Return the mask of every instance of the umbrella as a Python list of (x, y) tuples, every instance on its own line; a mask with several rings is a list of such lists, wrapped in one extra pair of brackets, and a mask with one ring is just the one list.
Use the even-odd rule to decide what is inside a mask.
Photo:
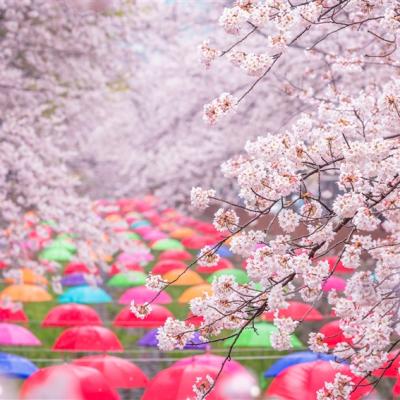
[(204, 321), (204, 318), (201, 316), (196, 316), (189, 312), (185, 320), (188, 323), (186, 324), (191, 324), (195, 326), (195, 327), (199, 327)]
[(97, 287), (89, 286), (80, 286), (71, 288), (64, 292), (58, 299), (59, 303), (69, 303), (92, 304), (107, 303), (112, 301), (112, 298), (102, 289)]
[(157, 241), (159, 240), (168, 238), (168, 235), (163, 232), (157, 230), (153, 230), (149, 232), (148, 232), (142, 236), (145, 241)]
[[(157, 329), (152, 329), (141, 338), (137, 341), (138, 346), (145, 347), (149, 347), (158, 348)], [(200, 340), (199, 336), (200, 336), (198, 332), (195, 332), (193, 338), (184, 346), (183, 350), (204, 350), (208, 348), (208, 344)]]
[(173, 314), (166, 308), (160, 305), (155, 304), (151, 306), (152, 309), (150, 313), (143, 319), (138, 318), (131, 312), (129, 307), (124, 307), (117, 315), (114, 320), (113, 325), (118, 327), (133, 328), (154, 328), (162, 326), (169, 317), (173, 317)]
[(47, 247), (39, 253), (39, 257), (38, 255), (39, 260), (53, 261), (63, 263), (69, 262), (72, 258), (73, 257), (72, 253), (65, 248), (61, 247)]
[(81, 286), (88, 285), (88, 283), (83, 273), (74, 273), (66, 276), (61, 279), (61, 283), (64, 287), (67, 286)]
[(130, 226), (132, 229), (136, 229), (137, 228), (151, 226), (150, 222), (146, 220), (141, 220), (133, 222)]
[(124, 252), (119, 255), (116, 259), (117, 263), (121, 263), (126, 265), (133, 264), (144, 263), (152, 261), (154, 257), (149, 251), (146, 247), (142, 249), (138, 250), (133, 253)]
[(240, 284), (244, 284), (248, 283), (249, 280), (247, 274), (244, 270), (234, 269), (224, 269), (226, 270), (222, 270), (214, 272), (213, 274), (209, 276), (207, 280), (211, 283), (216, 279), (222, 276), (231, 276), (235, 278), (236, 282)]
[(178, 239), (183, 239), (195, 235), (196, 233), (193, 229), (185, 227), (181, 227), (176, 229), (170, 233), (171, 238)]
[[(254, 330), (253, 327), (249, 327), (245, 328), (236, 342), (235, 341), (235, 337), (232, 337), (224, 341), (224, 347), (229, 347), (233, 345), (233, 344), (238, 347), (253, 347), (272, 348), (270, 338), (271, 334), (277, 331), (277, 329), (274, 325), (263, 322), (259, 322), (254, 324)], [(293, 348), (300, 348), (304, 347), (300, 341), (295, 335), (291, 335), (291, 343)]]
[(323, 291), (327, 292), (334, 289), (334, 290), (339, 291), (344, 291), (346, 287), (346, 282), (344, 279), (334, 276), (330, 276), (326, 281), (323, 286)]
[(43, 302), (52, 300), (52, 297), (46, 290), (39, 286), (26, 284), (19, 285), (11, 285), (6, 287), (0, 294), (0, 298), (9, 297), (12, 301), (27, 302)]
[[(286, 318), (290, 317), (295, 320), (314, 321), (318, 321), (324, 319), (320, 312), (313, 307), (307, 304), (295, 301), (288, 301), (289, 305), (288, 308), (279, 310), (279, 318)], [(262, 319), (266, 321), (274, 321), (274, 312), (270, 311), (262, 314)]]
[(233, 253), (231, 252), (227, 246), (220, 246), (218, 250), (217, 249), (217, 254), (221, 256), (221, 257), (225, 257), (228, 258), (233, 257)]
[(172, 286), (190, 286), (204, 283), (203, 278), (196, 272), (189, 269), (185, 270), (179, 269), (175, 269), (170, 271), (163, 276), (163, 279), (167, 282), (171, 283)]
[(316, 353), (309, 351), (305, 351), (303, 352), (297, 352), (284, 356), (274, 363), (270, 367), (264, 374), (264, 378), (269, 378), (277, 376), (281, 372), (287, 368), (297, 364), (306, 363), (319, 360), (328, 361), (334, 361), (337, 359), (332, 355), (320, 353)]
[(99, 326), (81, 326), (69, 328), (62, 332), (56, 340), (53, 346), (53, 350), (62, 351), (80, 352), (85, 351), (98, 351), (102, 352), (109, 351), (123, 351), (123, 347), (118, 338), (112, 331), (107, 328)]
[(345, 342), (351, 344), (352, 344), (352, 342), (351, 338), (349, 338), (345, 337), (342, 330), (339, 325), (340, 325), (340, 321), (338, 320), (334, 320), (322, 326), (319, 332), (325, 335), (325, 337), (324, 342), (331, 348), (335, 347), (335, 345), (341, 342)]
[(181, 242), (175, 239), (167, 238), (163, 239), (158, 240), (152, 244), (151, 249), (156, 251), (175, 250), (184, 250), (184, 247)]
[(163, 291), (159, 292), (148, 288), (145, 286), (138, 286), (140, 287), (131, 288), (124, 292), (119, 299), (119, 304), (123, 304), (125, 305), (130, 304), (133, 300), (135, 304), (153, 303), (151, 304), (168, 304), (172, 302), (172, 298), (167, 292)]
[(0, 352), (0, 376), (3, 375), (16, 378), (24, 379), (28, 377), (34, 373), (38, 368), (29, 360), (23, 357), (17, 355), (6, 353)]
[(34, 335), (30, 331), (23, 327), (18, 325), (7, 323), (0, 323), (0, 345), (7, 346), (40, 346), (41, 344), (40, 340)]
[[(220, 369), (226, 358), (227, 357), (212, 354), (207, 352), (206, 354), (196, 355), (179, 359), (179, 360), (172, 364), (174, 366), (196, 364), (203, 365), (214, 366)], [(230, 373), (241, 372), (246, 371), (246, 368), (236, 361), (232, 359), (225, 361), (224, 367), (224, 371)]]
[(79, 262), (71, 262), (66, 265), (66, 266), (63, 273), (66, 275), (78, 273), (87, 274), (94, 274), (92, 273), (98, 274), (98, 269), (96, 268), (90, 269), (86, 264)]
[(122, 272), (115, 275), (109, 280), (108, 279), (107, 285), (113, 287), (123, 287), (142, 286), (146, 284), (146, 276), (144, 273), (136, 271), (129, 271), (127, 272)]
[(142, 266), (138, 264), (132, 263), (134, 264), (124, 264), (114, 263), (109, 270), (108, 273), (111, 277), (117, 274), (122, 272), (133, 271), (143, 272), (144, 270)]
[(206, 235), (219, 235), (220, 233), (215, 229), (214, 225), (208, 222), (201, 221), (197, 220), (194, 225), (194, 228), (198, 231)]
[[(36, 273), (31, 269), (27, 268), (23, 268), (19, 270), (21, 272), (22, 282), (26, 284), (47, 285), (48, 282), (46, 278)], [(11, 278), (7, 278), (4, 280), (8, 283), (15, 283), (16, 281), (15, 279)]]
[(49, 244), (46, 248), (60, 248), (65, 249), (72, 253), (75, 253), (77, 249), (76, 248), (76, 247), (68, 238), (58, 237)]
[(62, 364), (40, 369), (36, 372), (23, 383), (20, 394), (21, 400), (72, 400), (118, 400), (119, 396), (111, 386), (107, 383), (107, 379), (96, 369), (72, 364)]
[(184, 247), (189, 248), (187, 249), (197, 250), (201, 249), (207, 245), (213, 245), (218, 241), (213, 237), (208, 236), (192, 235), (194, 236), (187, 237), (181, 240)]
[(167, 250), (162, 252), (159, 256), (159, 260), (173, 260), (188, 261), (192, 259), (193, 257), (190, 253), (184, 250)]
[(228, 260), (223, 258), (220, 258), (220, 259), (216, 265), (212, 266), (200, 266), (202, 265), (197, 266), (196, 271), (200, 273), (206, 274), (210, 274), (220, 270), (233, 269), (234, 265)]
[[(349, 366), (342, 364), (335, 366), (330, 362), (321, 360), (312, 362), (298, 364), (290, 367), (281, 372), (271, 383), (266, 392), (266, 396), (281, 398), (287, 400), (296, 400), (300, 399), (317, 400), (316, 392), (320, 389), (324, 387), (325, 382), (333, 382), (337, 373), (348, 375), (352, 380), (355, 385), (364, 379), (356, 376), (351, 373)], [(372, 387), (367, 385), (356, 386), (350, 397), (351, 400), (359, 399), (371, 392)]]
[(42, 323), (42, 327), (68, 327), (72, 326), (93, 325), (102, 325), (102, 322), (97, 312), (92, 308), (86, 305), (78, 304), (64, 304), (55, 307), (48, 312)]
[(388, 356), (388, 361), (387, 361), (379, 368), (373, 372), (373, 375), (377, 377), (381, 377), (381, 376), (393, 378), (397, 378), (399, 376), (400, 360), (400, 353), (398, 348), (397, 350), (390, 352)]
[(193, 299), (197, 297), (203, 297), (207, 294), (212, 296), (212, 288), (210, 284), (204, 283), (206, 284), (202, 284), (190, 287), (184, 291), (178, 299), (179, 303), (188, 303)]
[(187, 265), (183, 262), (179, 260), (163, 260), (159, 261), (153, 266), (152, 271), (153, 274), (157, 274), (162, 275), (167, 273), (172, 270), (177, 269), (186, 269)]
[(74, 365), (94, 368), (103, 374), (110, 386), (114, 388), (140, 388), (145, 387), (148, 383), (148, 379), (141, 369), (133, 363), (127, 360), (113, 356), (107, 355), (93, 355), (73, 360)]
[(22, 310), (13, 311), (12, 309), (8, 308), (0, 308), (0, 322), (28, 322), (28, 318), (24, 311), (21, 309)]
[[(318, 259), (318, 261), (328, 261), (329, 265), (330, 271), (333, 271), (333, 268), (335, 273), (339, 273), (346, 274), (350, 273), (354, 270), (351, 268), (346, 268), (342, 262), (340, 260), (337, 264), (338, 257), (337, 256), (333, 256), (331, 257), (327, 257)], [(337, 263), (336, 267), (335, 269), (335, 265)]]

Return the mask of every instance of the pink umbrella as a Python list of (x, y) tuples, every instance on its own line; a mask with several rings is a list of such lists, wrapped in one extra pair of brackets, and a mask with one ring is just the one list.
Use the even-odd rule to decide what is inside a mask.
[(143, 239), (147, 241), (156, 241), (162, 239), (164, 239), (168, 237), (169, 236), (164, 233), (160, 231), (154, 230), (152, 231), (147, 233), (143, 235)]
[(323, 291), (327, 292), (331, 290), (344, 291), (346, 287), (346, 282), (344, 279), (334, 276), (332, 276), (328, 278), (323, 286)]
[[(182, 366), (194, 364), (199, 365), (207, 365), (219, 368), (221, 367), (226, 357), (207, 353), (205, 354), (197, 355), (183, 358), (175, 362), (172, 366)], [(232, 373), (241, 372), (247, 371), (245, 367), (235, 360), (231, 359), (225, 363), (224, 368), (224, 372)]]
[(149, 303), (151, 302), (154, 304), (168, 304), (172, 302), (172, 299), (170, 295), (164, 291), (163, 291), (155, 298), (158, 292), (150, 289), (144, 286), (140, 286), (138, 287), (134, 287), (129, 289), (123, 293), (119, 300), (119, 304), (129, 304), (133, 301), (137, 304), (143, 304), (147, 302)]
[(15, 324), (5, 323), (0, 323), (0, 345), (7, 346), (40, 346), (41, 344), (40, 340), (24, 327)]

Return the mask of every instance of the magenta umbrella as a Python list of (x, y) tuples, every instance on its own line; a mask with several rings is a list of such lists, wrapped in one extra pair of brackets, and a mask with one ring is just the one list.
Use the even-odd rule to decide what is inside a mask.
[(23, 327), (15, 324), (5, 323), (0, 323), (0, 346), (40, 346), (41, 344), (40, 340), (34, 335), (30, 331)]
[(124, 292), (121, 296), (119, 300), (119, 304), (125, 304), (123, 305), (130, 304), (133, 300), (137, 304), (143, 304), (147, 302), (149, 303), (151, 302), (154, 304), (169, 304), (173, 301), (170, 295), (164, 291), (163, 291), (155, 298), (158, 292), (150, 289), (144, 286), (140, 286), (138, 287), (130, 288)]
[(331, 290), (344, 291), (346, 286), (346, 282), (344, 279), (334, 276), (332, 276), (328, 278), (323, 286), (323, 291), (327, 292)]

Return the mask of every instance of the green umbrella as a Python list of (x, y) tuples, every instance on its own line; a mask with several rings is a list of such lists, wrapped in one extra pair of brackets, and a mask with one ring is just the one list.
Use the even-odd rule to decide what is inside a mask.
[(141, 238), (137, 233), (131, 232), (125, 232), (120, 236), (122, 236), (128, 239), (135, 240), (141, 240)]
[(113, 276), (107, 283), (108, 286), (117, 287), (127, 287), (142, 286), (146, 284), (146, 276), (144, 273), (137, 271), (131, 271), (123, 273), (119, 273)]
[(249, 282), (249, 278), (244, 270), (234, 269), (223, 269), (225, 270), (220, 270), (215, 272), (208, 277), (208, 282), (211, 283), (217, 278), (225, 275), (234, 277), (237, 283), (241, 284), (245, 284)]
[(151, 249), (158, 251), (173, 250), (184, 250), (184, 247), (181, 242), (175, 239), (167, 238), (165, 239), (161, 239), (156, 241), (151, 247)]
[(60, 262), (62, 263), (69, 262), (72, 258), (73, 257), (72, 253), (65, 248), (61, 247), (47, 247), (40, 252), (38, 256), (40, 260), (44, 260)]
[(73, 253), (73, 255), (76, 251), (76, 246), (69, 240), (67, 240), (58, 238), (54, 240), (46, 247), (49, 248), (61, 248), (65, 249), (71, 253)]
[[(234, 344), (234, 347), (248, 347), (273, 348), (271, 344), (270, 337), (272, 333), (277, 331), (277, 329), (274, 325), (264, 322), (254, 323), (254, 330), (252, 326), (250, 326), (243, 331), (238, 339), (235, 344), (234, 343), (236, 337), (232, 337), (224, 341), (224, 347), (229, 347)], [(294, 348), (303, 348), (305, 347), (301, 342), (295, 335), (291, 335), (291, 343)]]

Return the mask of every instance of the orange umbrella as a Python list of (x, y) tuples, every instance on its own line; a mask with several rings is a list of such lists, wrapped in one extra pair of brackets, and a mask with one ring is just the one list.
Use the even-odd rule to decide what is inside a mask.
[[(21, 268), (22, 279), (23, 283), (30, 284), (48, 285), (48, 280), (43, 276), (40, 275), (36, 273), (31, 269), (27, 268), (23, 268), (22, 270)], [(4, 280), (8, 283), (15, 283), (16, 280), (12, 278), (7, 278)]]
[(182, 239), (193, 236), (196, 232), (193, 229), (189, 228), (183, 227), (175, 230), (170, 233), (170, 237), (177, 239)]
[(178, 299), (179, 303), (188, 303), (193, 299), (197, 297), (202, 297), (206, 294), (212, 295), (212, 288), (210, 284), (204, 283), (206, 284), (202, 284), (191, 287), (185, 290)]
[(7, 297), (14, 301), (27, 302), (41, 302), (48, 301), (52, 300), (52, 297), (46, 290), (39, 286), (27, 284), (22, 284), (20, 285), (11, 285), (5, 288), (0, 294), (0, 299)]
[(175, 269), (166, 273), (163, 277), (165, 281), (170, 282), (174, 286), (191, 286), (201, 284), (205, 282), (200, 275), (194, 271), (189, 269), (185, 271), (184, 269)]

